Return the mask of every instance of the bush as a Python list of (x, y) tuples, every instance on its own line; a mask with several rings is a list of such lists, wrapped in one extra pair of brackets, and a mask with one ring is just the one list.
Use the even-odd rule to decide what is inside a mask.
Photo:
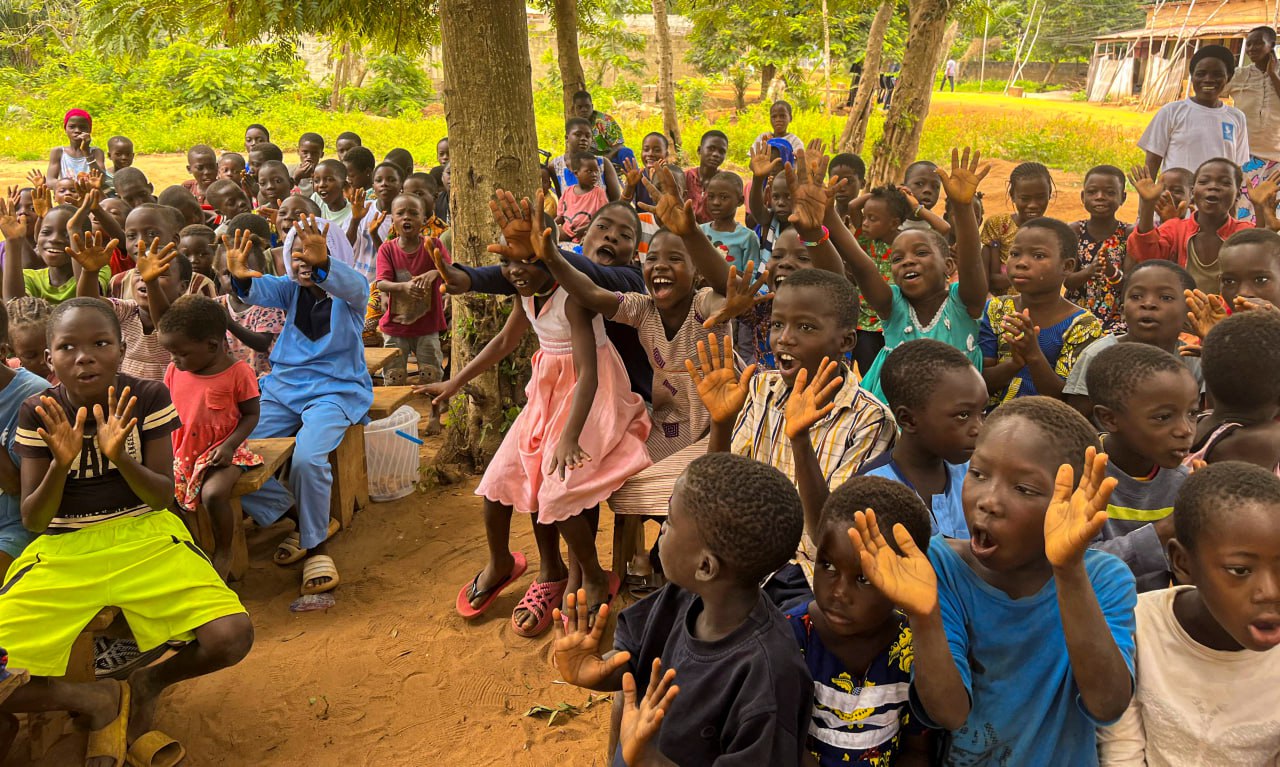
[(393, 55), (385, 55), (372, 60), (371, 67), (374, 76), (367, 86), (345, 88), (342, 93), (343, 101), (349, 110), (366, 111), (389, 117), (416, 113), (434, 94), (430, 77), (409, 58)]
[(687, 117), (696, 117), (704, 112), (709, 86), (707, 80), (703, 78), (683, 78), (674, 85), (674, 95), (677, 113)]

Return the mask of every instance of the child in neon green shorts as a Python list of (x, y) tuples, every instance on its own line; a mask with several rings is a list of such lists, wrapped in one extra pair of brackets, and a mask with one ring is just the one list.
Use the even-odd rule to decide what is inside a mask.
[[(177, 516), (166, 510), (173, 501), (171, 433), (179, 422), (163, 383), (138, 379), (118, 373), (124, 353), (119, 324), (111, 308), (99, 300), (77, 298), (57, 306), (48, 323), (48, 354), (62, 384), (24, 402), (19, 415), (15, 449), (21, 458), (22, 518), (29, 531), (43, 533), (13, 563), (0, 590), (0, 647), (7, 648), (12, 666), (29, 670), (34, 678), (0, 705), (3, 712), (73, 711), (91, 727), (87, 767), (123, 765), (126, 745), (150, 732), (157, 695), (172, 684), (234, 665), (248, 653), (253, 641), (253, 626), (235, 594), (225, 586)], [(104, 606), (119, 606), (143, 652), (173, 638), (190, 642), (167, 661), (132, 672), (127, 682), (70, 683), (51, 678), (64, 674), (73, 641), (88, 621)], [(135, 745), (143, 750), (165, 736), (154, 734)]]

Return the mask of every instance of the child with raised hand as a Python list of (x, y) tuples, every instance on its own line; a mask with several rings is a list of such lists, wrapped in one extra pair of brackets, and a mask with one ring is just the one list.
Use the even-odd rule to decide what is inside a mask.
[(1100, 761), (1103, 766), (1250, 765), (1273, 764), (1280, 749), (1280, 730), (1274, 714), (1280, 707), (1280, 611), (1280, 479), (1258, 467), (1236, 462), (1225, 462), (1197, 470), (1182, 487), (1175, 504), (1175, 538), (1170, 544), (1170, 558), (1181, 585), (1139, 596), (1136, 611), (1138, 676), (1133, 700), (1119, 722), (1099, 730)]
[[(613, 650), (601, 655), (600, 646), (609, 608), (603, 608), (591, 626), (583, 593), (568, 596), (563, 627), (558, 619), (552, 658), (566, 682), (601, 692), (622, 690), (624, 674), (634, 674), (636, 685), (649, 687), (665, 667), (667, 684), (673, 670), (680, 687), (647, 754), (613, 752), (611, 765), (701, 765), (732, 764), (798, 767), (806, 759), (805, 736), (812, 712), (813, 684), (785, 621), (758, 584), (787, 561), (800, 538), (803, 516), (798, 495), (784, 474), (758, 462), (734, 455), (712, 454), (695, 460), (673, 485), (669, 511), (658, 546), (667, 585), (619, 614)], [(633, 741), (621, 731), (610, 743)]]
[(86, 110), (74, 108), (66, 112), (63, 119), (64, 131), (69, 142), (68, 146), (51, 148), (47, 170), (45, 175), (51, 183), (63, 178), (75, 179), (80, 173), (88, 173), (92, 167), (100, 171), (105, 171), (105, 159), (102, 149), (91, 145), (92, 118)]
[[(882, 260), (868, 254), (861, 246), (865, 240), (854, 240), (837, 217), (828, 222), (834, 229), (841, 250), (866, 302), (859, 326), (859, 346), (872, 334), (863, 330), (862, 317), (873, 317), (881, 330), (880, 348), (865, 367), (861, 367), (865, 353), (854, 352), (862, 373), (862, 387), (883, 400), (879, 371), (889, 353), (905, 342), (921, 338), (938, 339), (963, 351), (980, 371), (984, 360), (978, 345), (980, 320), (986, 303), (987, 282), (979, 251), (978, 224), (971, 205), (978, 186), (991, 167), (979, 167), (980, 153), (965, 149), (963, 153), (953, 148), (951, 172), (934, 167), (952, 205), (956, 229), (956, 259), (944, 237), (935, 230), (914, 228), (896, 233)], [(871, 198), (864, 207), (864, 233), (871, 220), (880, 218), (879, 198)], [(887, 264), (893, 285), (886, 284), (882, 275)], [(958, 271), (958, 281), (950, 283), (951, 272)]]
[(244, 446), (245, 441), (257, 424), (260, 410), (257, 376), (247, 364), (231, 357), (225, 344), (227, 315), (215, 301), (202, 296), (184, 296), (175, 301), (160, 321), (159, 333), (162, 345), (173, 358), (163, 380), (170, 392), (182, 426), (172, 433), (174, 464), (175, 500), (184, 512), (193, 513), (201, 503), (208, 510), (214, 533), (213, 568), (223, 580), (228, 579), (235, 518), (230, 494), (245, 469), (262, 464), (262, 459)]
[(373, 180), (372, 176), (377, 163), (373, 154), (370, 150), (362, 146), (353, 146), (344, 154), (340, 154), (339, 159), (346, 169), (348, 186), (349, 190), (359, 190), (364, 195), (372, 188)]
[(927, 160), (919, 160), (908, 166), (904, 172), (904, 180), (899, 189), (907, 198), (911, 212), (899, 228), (904, 231), (910, 229), (926, 230), (931, 229), (945, 236), (951, 233), (951, 226), (947, 220), (933, 212), (934, 207), (940, 199), (942, 187), (937, 164)]
[(1198, 388), (1203, 389), (1203, 378), (1199, 357), (1180, 353), (1186, 344), (1181, 338), (1187, 316), (1186, 305), (1178, 298), (1194, 288), (1194, 282), (1186, 271), (1173, 262), (1158, 259), (1139, 263), (1125, 276), (1118, 295), (1121, 300), (1122, 320), (1127, 331), (1105, 335), (1087, 346), (1080, 354), (1063, 387), (1064, 400), (1092, 421), (1095, 414), (1088, 384), (1088, 372), (1094, 359), (1104, 351), (1120, 343), (1136, 343), (1150, 345), (1179, 357), (1197, 382)]
[(1128, 240), (1129, 255), (1135, 262), (1159, 258), (1174, 261), (1190, 273), (1199, 289), (1207, 293), (1219, 293), (1221, 269), (1219, 259), (1222, 243), (1237, 231), (1252, 227), (1249, 222), (1234, 218), (1234, 205), (1243, 177), (1241, 169), (1229, 160), (1219, 158), (1206, 161), (1196, 169), (1192, 194), (1193, 215), (1188, 218), (1179, 218), (1163, 221), (1157, 229), (1154, 224), (1155, 205), (1165, 193), (1163, 183), (1153, 178), (1145, 167), (1133, 167), (1130, 179), (1139, 195), (1138, 221)]
[(962, 488), (981, 427), (988, 394), (980, 373), (960, 350), (937, 340), (923, 338), (904, 343), (888, 355), (881, 369), (880, 381), (883, 395), (900, 430), (894, 448), (865, 464), (860, 475), (882, 477), (902, 483), (920, 496), (929, 511), (931, 533), (951, 538), (968, 538), (962, 500)]
[[(77, 288), (77, 297), (96, 298), (109, 302), (120, 325), (126, 352), (120, 369), (133, 377), (157, 381), (163, 380), (170, 361), (169, 352), (161, 345), (157, 328), (160, 319), (172, 303), (185, 292), (192, 275), (190, 261), (176, 253), (177, 225), (172, 210), (158, 206), (144, 206), (132, 211), (126, 225), (126, 248), (138, 266), (129, 273), (137, 300), (108, 297), (100, 293), (99, 274), (109, 261), (115, 242), (103, 244), (101, 236), (91, 236), (82, 241), (75, 235), (68, 251), (81, 267)], [(147, 243), (147, 234), (155, 235)]]
[[(24, 247), (13, 249), (14, 257), (20, 260), (23, 268), (39, 268), (43, 263), (36, 253), (35, 240), (40, 220), (51, 207), (47, 186), (41, 185), (20, 189), (11, 187), (8, 191), (6, 212), (15, 218), (17, 223), (24, 225), (25, 229), (23, 233)], [(0, 241), (0, 263), (4, 262), (8, 248), (7, 242)], [(41, 209), (41, 214), (37, 215), (37, 207)], [(36, 199), (41, 200), (38, 207)]]
[[(36, 233), (35, 250), (46, 267), (38, 269), (24, 269), (27, 227), (10, 212), (4, 202), (0, 200), (0, 231), (5, 235), (7, 251), (3, 266), (3, 294), (6, 301), (25, 296), (41, 298), (55, 305), (76, 295), (78, 267), (68, 252), (71, 234), (87, 235), (91, 229), (87, 216), (76, 217), (77, 209), (69, 205), (59, 205), (48, 211), (40, 221)], [(108, 271), (99, 274), (101, 289), (106, 291), (110, 275)]]
[(363, 277), (329, 253), (333, 236), (345, 243), (345, 237), (323, 228), (314, 215), (300, 221), (286, 247), (291, 260), (291, 276), (266, 276), (248, 265), (253, 246), (246, 238), (224, 242), (232, 287), (247, 304), (279, 309), (287, 313), (284, 327), (271, 354), (272, 372), (260, 379), (261, 417), (250, 438), (294, 437), (296, 446), (290, 466), (290, 489), (271, 479), (260, 490), (242, 499), (243, 508), (262, 526), (273, 524), (292, 509), (299, 527), (279, 544), (273, 561), (282, 566), (306, 559), (302, 574), (301, 594), (306, 595), (329, 591), (339, 586), (339, 574), (333, 559), (323, 552), (327, 539), (339, 530), (330, 520), (332, 477), (329, 454), (338, 447), (349, 426), (365, 422), (373, 398), (372, 383), (364, 360), (362, 337), (369, 287)]
[(344, 231), (352, 217), (353, 211), (347, 196), (347, 168), (338, 160), (331, 159), (319, 161), (311, 177), (315, 192), (310, 197), (320, 208), (322, 218), (337, 226), (339, 231)]
[[(634, 204), (654, 204), (655, 200), (650, 197), (646, 188), (634, 178), (634, 173), (639, 172), (646, 178), (653, 180), (653, 175), (659, 165), (668, 161), (669, 143), (667, 137), (659, 132), (651, 132), (644, 136), (640, 150), (641, 167), (637, 167), (634, 158), (625, 158), (623, 162), (624, 181), (621, 198)], [(555, 177), (553, 169), (550, 176)]]
[(1078, 255), (1077, 270), (1066, 277), (1065, 284), (1067, 299), (1087, 309), (1098, 318), (1106, 333), (1123, 333), (1125, 329), (1122, 314), (1120, 288), (1125, 278), (1128, 236), (1133, 232), (1133, 226), (1118, 221), (1116, 214), (1127, 198), (1125, 175), (1121, 169), (1110, 165), (1098, 165), (1086, 172), (1080, 200), (1090, 217), (1071, 224), (1078, 237)]
[(700, 140), (697, 152), (699, 159), (698, 167), (685, 170), (685, 187), (687, 199), (693, 202), (696, 219), (699, 224), (707, 224), (714, 220), (706, 206), (707, 187), (718, 174), (728, 150), (728, 137), (721, 131), (712, 129), (704, 133)]
[(971, 540), (931, 539), (926, 557), (901, 523), (890, 530), (898, 549), (891, 548), (873, 513), (858, 513), (851, 537), (860, 554), (864, 577), (908, 616), (915, 664), (911, 695), (913, 710), (925, 725), (953, 731), (943, 764), (1088, 765), (1097, 763), (1095, 727), (1117, 721), (1129, 703), (1133, 687), (1134, 578), (1121, 561), (1088, 546), (1107, 521), (1105, 509), (1116, 480), (1106, 477), (1107, 456), (1097, 453), (1097, 437), (1091, 425), (1069, 406), (1043, 396), (1004, 404), (992, 414), (978, 440), (963, 493)]
[(218, 164), (216, 154), (212, 147), (202, 144), (198, 144), (188, 149), (186, 170), (191, 174), (192, 178), (183, 181), (181, 185), (192, 193), (202, 205), (206, 203), (206, 194), (208, 187), (218, 179)]
[(992, 396), (989, 406), (995, 407), (1014, 398), (1038, 394), (1061, 398), (1067, 380), (1082, 350), (1102, 335), (1101, 323), (1092, 314), (1063, 297), (1063, 285), (1067, 276), (1075, 271), (1078, 248), (1075, 234), (1066, 223), (1050, 218), (1038, 218), (1023, 222), (1017, 230), (1007, 260), (1007, 275), (1017, 293), (990, 299), (981, 322), (980, 342), (983, 358), (982, 372)]
[[(421, 229), (426, 217), (426, 210), (421, 199), (413, 195), (400, 194), (389, 208), (397, 236), (381, 245), (377, 253), (376, 288), (389, 299), (386, 311), (379, 324), (386, 346), (400, 350), (400, 355), (389, 362), (384, 369), (384, 379), (388, 385), (402, 385), (406, 382), (408, 357), (412, 354), (417, 364), (419, 385), (442, 381), (443, 363), (439, 334), (447, 329), (438, 274), (434, 268), (434, 255), (446, 263), (452, 262), (438, 239), (427, 237)], [(438, 410), (434, 408), (427, 429), (429, 435), (440, 431)]]
[[(854, 343), (857, 300), (854, 286), (842, 275), (820, 269), (794, 271), (778, 288), (772, 306), (770, 340), (778, 360), (778, 369), (757, 372), (754, 364), (737, 374), (730, 340), (713, 337), (698, 346), (698, 365), (686, 360), (686, 366), (711, 417), (708, 452), (732, 452), (770, 464), (798, 482), (805, 473), (818, 479), (800, 487), (838, 486), (894, 445), (895, 433), (889, 409), (859, 387), (856, 378), (841, 362)], [(807, 534), (797, 555), (797, 565), (779, 576), (774, 599), (780, 603), (812, 581), (813, 545)], [(821, 509), (821, 498), (809, 508)], [(792, 412), (793, 407), (804, 408), (803, 412)]]
[(1169, 586), (1170, 570), (1164, 551), (1173, 533), (1174, 498), (1190, 471), (1181, 464), (1191, 449), (1200, 398), (1200, 387), (1180, 360), (1168, 352), (1147, 344), (1114, 345), (1097, 356), (1088, 372), (1090, 396), (1094, 406), (1093, 419), (1102, 427), (1102, 446), (1109, 456), (1107, 474), (1118, 481), (1107, 507), (1107, 522), (1095, 547), (1119, 557), (1133, 570), (1139, 593)]
[(8, 302), (7, 307), (9, 345), (14, 356), (6, 361), (9, 368), (21, 367), (46, 380), (52, 385), (57, 385), (56, 375), (48, 364), (47, 325), (52, 309), (48, 302), (39, 298), (25, 296)]
[[(21, 460), (14, 450), (17, 424), (21, 406), (26, 399), (49, 388), (50, 382), (42, 376), (18, 366), (0, 365), (0, 573), (7, 572), (10, 565), (35, 538), (36, 534), (24, 528), (20, 507), (21, 491), (20, 470)], [(13, 350), (10, 336), (10, 324), (7, 312), (0, 312), (0, 346), (6, 359)]]
[(560, 198), (556, 221), (562, 236), (567, 242), (580, 243), (592, 217), (609, 201), (604, 188), (599, 182), (599, 168), (596, 155), (589, 152), (575, 152), (572, 157), (573, 166), (576, 176), (576, 184), (566, 187)]
[(747, 225), (755, 229), (760, 238), (762, 251), (771, 251), (792, 212), (794, 177), (782, 173), (786, 166), (795, 164), (795, 151), (788, 142), (777, 139), (764, 143), (758, 142), (751, 147), (749, 154), (750, 169), (753, 175), (747, 195)]
[[(501, 258), (503, 273), (520, 295), (503, 329), (472, 361), (445, 382), (420, 387), (441, 407), (468, 382), (515, 351), (530, 325), (538, 335), (540, 350), (534, 357), (526, 405), (508, 431), (475, 492), (483, 497), (490, 563), (459, 591), (456, 608), (465, 618), (481, 615), (526, 568), (525, 556), (507, 552), (512, 509), (534, 515), (542, 570), (512, 615), (512, 629), (522, 636), (535, 637), (545, 632), (564, 593), (585, 589), (592, 612), (613, 600), (620, 586), (620, 578), (599, 565), (589, 510), (608, 498), (625, 480), (651, 463), (644, 445), (651, 425), (642, 398), (631, 392), (620, 357), (605, 337), (603, 319), (560, 288), (540, 259), (554, 259), (551, 228), (530, 239), (508, 235), (506, 245), (492, 246)], [(554, 535), (547, 535), (552, 524), (569, 546), (571, 561), (566, 570)], [(453, 270), (435, 251), (437, 272), (448, 276)], [(517, 223), (532, 225), (532, 212)], [(503, 226), (513, 233), (519, 227)]]
[(805, 599), (784, 613), (800, 647), (817, 691), (806, 746), (821, 767), (887, 764), (922, 767), (930, 764), (934, 751), (933, 734), (912, 714), (908, 692), (912, 676), (911, 630), (904, 615), (864, 577), (860, 556), (850, 540), (856, 513), (875, 508), (878, 520), (888, 528), (901, 523), (917, 547), (929, 547), (929, 517), (919, 497), (909, 487), (881, 477), (854, 477), (832, 492), (822, 507), (813, 536), (818, 546), (812, 600)]
[(1055, 185), (1048, 169), (1042, 164), (1035, 162), (1024, 162), (1015, 167), (1009, 177), (1007, 194), (1015, 209), (1015, 214), (1000, 214), (984, 219), (979, 237), (983, 245), (983, 257), (988, 269), (988, 281), (991, 293), (996, 296), (1018, 292), (1006, 272), (1006, 263), (1010, 255), (1014, 239), (1019, 228), (1029, 221), (1046, 215), (1048, 206), (1055, 193)]
[[(228, 318), (227, 343), (228, 351), (235, 359), (247, 363), (258, 378), (271, 372), (269, 357), (276, 339), (283, 331), (286, 318), (285, 311), (279, 308), (247, 304), (232, 287), (230, 274), (224, 270), (219, 280), (223, 291), (214, 299), (225, 309)], [(246, 265), (250, 270), (272, 275), (274, 265), (268, 253), (270, 230), (264, 219), (252, 214), (244, 214), (228, 223), (228, 234), (224, 236), (224, 247), (246, 251)], [(221, 268), (226, 269), (225, 258)]]
[[(907, 197), (896, 187), (886, 185), (872, 189), (852, 201), (848, 207), (849, 217), (855, 225), (854, 233), (857, 246), (876, 265), (879, 285), (887, 286), (893, 279), (892, 258), (894, 242), (911, 211)], [(858, 323), (858, 344), (853, 354), (860, 374), (869, 371), (878, 354), (885, 348), (885, 336), (881, 320), (866, 296), (867, 289), (877, 289), (866, 276), (857, 280), (859, 287), (860, 313)], [(852, 253), (852, 246), (846, 244), (845, 253)]]
[[(7, 712), (72, 711), (90, 729), (86, 765), (120, 765), (130, 742), (129, 760), (151, 764), (147, 748), (173, 741), (152, 727), (158, 697), (168, 686), (234, 665), (248, 653), (253, 641), (253, 626), (235, 594), (229, 590), (194, 543), (184, 524), (168, 510), (174, 496), (171, 434), (178, 426), (178, 417), (163, 383), (137, 379), (119, 372), (124, 345), (114, 313), (101, 301), (76, 297), (56, 307), (49, 323), (50, 358), (62, 384), (26, 401), (19, 412), (16, 451), (22, 460), (22, 515), (27, 530), (42, 533), (15, 562), (0, 599), (0, 637), (14, 666), (28, 669), (36, 680), (15, 690), (3, 705)], [(74, 642), (88, 621), (108, 604), (121, 609), (140, 648), (145, 652), (173, 639), (187, 644), (163, 661), (133, 671), (126, 682), (69, 683), (63, 679)], [(166, 745), (161, 753), (181, 761), (181, 745)]]
[(1214, 406), (1213, 410), (1198, 421), (1195, 439), (1185, 462), (1188, 466), (1198, 459), (1211, 464), (1223, 461), (1241, 461), (1261, 466), (1280, 475), (1280, 404), (1280, 315), (1270, 311), (1245, 311), (1231, 315), (1211, 329), (1205, 337), (1202, 355), (1202, 367), (1206, 388)]

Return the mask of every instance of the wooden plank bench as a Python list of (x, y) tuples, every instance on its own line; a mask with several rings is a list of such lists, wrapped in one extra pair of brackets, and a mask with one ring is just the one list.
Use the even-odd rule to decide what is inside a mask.
[[(338, 448), (330, 456), (333, 475), (333, 487), (331, 493), (331, 518), (337, 520), (344, 529), (348, 528), (355, 512), (366, 508), (370, 504), (364, 434), (364, 425), (351, 425), (347, 430)], [(373, 389), (373, 401), (368, 414), (370, 420), (386, 418), (413, 398), (412, 386), (380, 386)], [(369, 351), (379, 351), (366, 347), (366, 358)]]
[[(248, 552), (243, 523), (244, 514), (240, 502), (241, 497), (256, 491), (282, 467), (288, 462), (294, 452), (295, 438), (248, 439), (245, 446), (263, 458), (264, 463), (244, 472), (233, 488), (231, 502), (233, 523), (232, 544), (229, 580), (241, 580), (248, 567)], [(195, 520), (195, 540), (205, 552), (212, 556), (214, 549), (214, 538), (212, 524), (207, 510), (201, 505), (197, 508)]]
[[(62, 679), (69, 682), (84, 683), (96, 681), (94, 641), (95, 635), (106, 630), (121, 612), (115, 607), (105, 607), (91, 619), (74, 641), (66, 669)], [(56, 742), (62, 738), (71, 720), (67, 712), (52, 711), (28, 714), (29, 748), (32, 761), (40, 760)], [(12, 693), (10, 689), (0, 696), (0, 700)]]
[(364, 354), (367, 367), (370, 375), (378, 374), (387, 364), (399, 357), (401, 353), (399, 349), (394, 347), (364, 347)]
[(378, 420), (388, 417), (402, 406), (411, 401), (413, 396), (413, 386), (380, 386), (373, 389), (374, 398), (368, 416), (370, 420)]

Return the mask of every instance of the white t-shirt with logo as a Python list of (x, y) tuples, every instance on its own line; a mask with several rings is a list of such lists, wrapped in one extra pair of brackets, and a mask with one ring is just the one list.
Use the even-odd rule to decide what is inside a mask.
[(1138, 142), (1138, 147), (1164, 157), (1163, 168), (1184, 168), (1194, 173), (1201, 163), (1214, 158), (1225, 157), (1242, 166), (1249, 161), (1249, 147), (1245, 115), (1239, 110), (1226, 104), (1213, 109), (1187, 99), (1163, 105), (1154, 117)]

